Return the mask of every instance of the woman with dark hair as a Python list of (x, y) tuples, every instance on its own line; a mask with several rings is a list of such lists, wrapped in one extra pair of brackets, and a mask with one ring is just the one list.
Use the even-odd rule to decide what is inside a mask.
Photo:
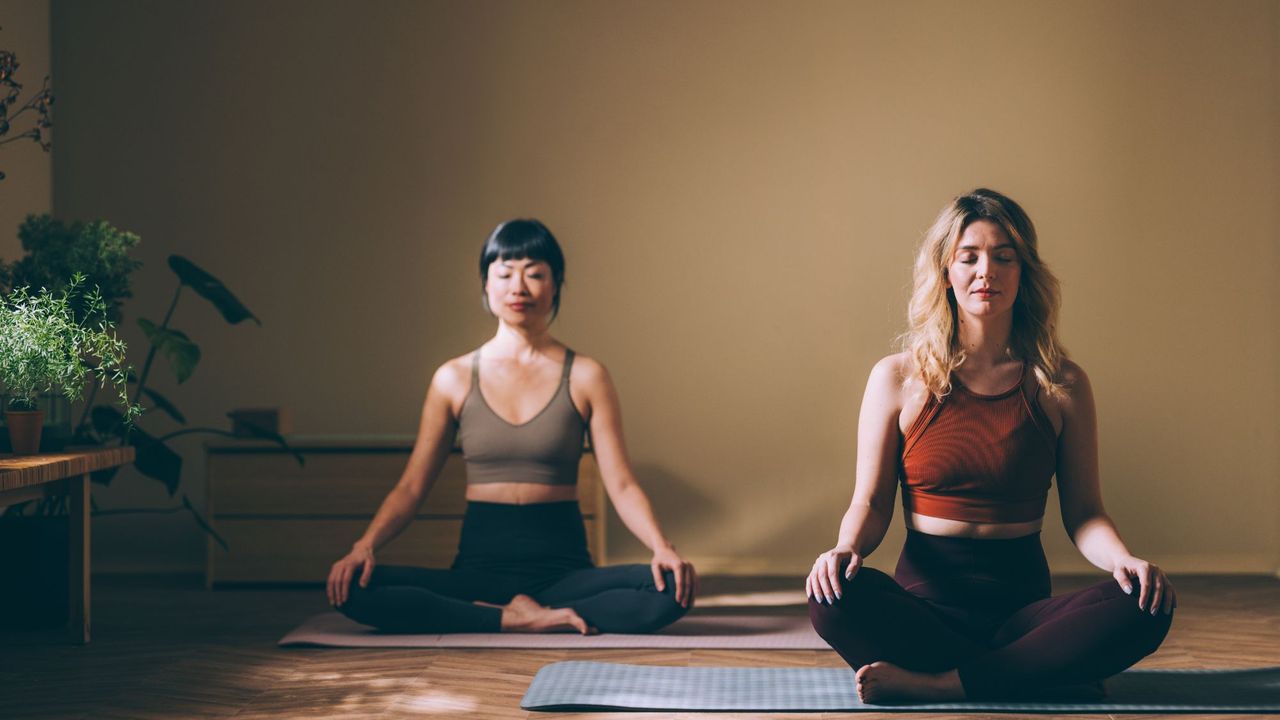
[[(1057, 338), (1058, 282), (1040, 259), (1034, 225), (1016, 202), (991, 190), (979, 189), (955, 199), (938, 217), (917, 255), (905, 351), (880, 360), (868, 379), (859, 421), (856, 486), (833, 548), (817, 557), (805, 584), (814, 628), (857, 672), (857, 693), (865, 701), (1045, 696), (1050, 690), (1093, 684), (1134, 664), (1159, 646), (1169, 629), (1177, 597), (1164, 571), (1131, 553), (1103, 508), (1100, 490), (1095, 405), (1087, 374), (1067, 357)], [(1039, 536), (1052, 476), (1056, 475), (1064, 525), (1082, 556), (1114, 578), (1075, 592), (1051, 597), (1049, 573)], [(861, 565), (885, 536), (900, 482), (907, 537), (893, 577)]]
[[(681, 618), (693, 601), (697, 574), (665, 537), (631, 469), (623, 439), (619, 401), (607, 371), (597, 360), (576, 354), (551, 336), (547, 327), (559, 310), (565, 274), (565, 259), (553, 234), (538, 220), (520, 219), (500, 224), (485, 241), (479, 267), (484, 306), (498, 320), (497, 334), (475, 351), (449, 361), (436, 370), (427, 393), (416, 443), (403, 475), (349, 554), (332, 565), (327, 587), (329, 601), (352, 619), (392, 633), (513, 632), (648, 633)], [(406, 527), (425, 498), (457, 437), (466, 461), (468, 503), (458, 553), (451, 570), (377, 565), (374, 553)], [(587, 550), (584, 526), (576, 495), (578, 466), (588, 430), (605, 488), (624, 524), (654, 553), (651, 563), (594, 568)]]

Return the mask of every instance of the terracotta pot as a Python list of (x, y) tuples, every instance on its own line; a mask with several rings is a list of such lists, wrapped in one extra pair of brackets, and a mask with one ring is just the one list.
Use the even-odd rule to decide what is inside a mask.
[(21, 411), (5, 410), (5, 417), (11, 441), (12, 451), (15, 455), (26, 455), (35, 454), (39, 452), (44, 416), (44, 411), (40, 410), (28, 411)]

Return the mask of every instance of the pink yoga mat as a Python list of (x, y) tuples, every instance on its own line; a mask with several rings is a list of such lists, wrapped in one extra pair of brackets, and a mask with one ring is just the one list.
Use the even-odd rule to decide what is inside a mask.
[(279, 641), (280, 647), (440, 647), (463, 648), (689, 648), (815, 650), (829, 647), (813, 630), (807, 617), (801, 615), (773, 616), (753, 615), (685, 617), (658, 633), (646, 635), (604, 634), (589, 636), (570, 634), (437, 634), (403, 635), (379, 633), (336, 612), (328, 612), (311, 617)]

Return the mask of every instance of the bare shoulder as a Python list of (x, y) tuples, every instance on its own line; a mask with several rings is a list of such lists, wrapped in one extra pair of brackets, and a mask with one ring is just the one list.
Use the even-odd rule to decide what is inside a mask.
[(470, 391), (471, 375), (471, 366), (474, 353), (468, 353), (461, 356), (450, 359), (437, 368), (433, 375), (431, 382), (432, 391), (439, 393), (451, 401), (460, 401)]
[(574, 389), (595, 389), (611, 385), (611, 380), (607, 369), (601, 362), (590, 356), (575, 354), (574, 360), (570, 375), (570, 381)]
[(1064, 404), (1069, 406), (1092, 400), (1092, 389), (1089, 377), (1083, 368), (1075, 362), (1070, 360), (1064, 360), (1060, 373), (1061, 381), (1066, 391), (1066, 395), (1063, 399)]
[(878, 361), (872, 370), (868, 379), (867, 389), (868, 395), (874, 392), (877, 396), (888, 399), (892, 398), (900, 405), (903, 399), (910, 396), (912, 388), (911, 360), (907, 352), (899, 352), (885, 357)]

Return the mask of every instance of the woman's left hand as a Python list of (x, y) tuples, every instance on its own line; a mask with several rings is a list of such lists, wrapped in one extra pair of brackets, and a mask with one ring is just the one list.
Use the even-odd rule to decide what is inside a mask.
[(1127, 594), (1133, 594), (1134, 589), (1132, 579), (1136, 578), (1139, 584), (1138, 603), (1141, 610), (1148, 611), (1153, 615), (1162, 610), (1166, 614), (1170, 614), (1176, 606), (1176, 594), (1171, 582), (1163, 570), (1155, 565), (1136, 557), (1128, 556), (1117, 561), (1113, 568), (1113, 576)]
[(672, 546), (665, 546), (655, 551), (651, 564), (651, 568), (656, 586), (660, 592), (665, 591), (666, 584), (663, 572), (669, 570), (673, 573), (675, 585), (675, 598), (682, 606), (687, 608), (692, 607), (697, 588), (697, 576), (692, 564), (680, 556)]

